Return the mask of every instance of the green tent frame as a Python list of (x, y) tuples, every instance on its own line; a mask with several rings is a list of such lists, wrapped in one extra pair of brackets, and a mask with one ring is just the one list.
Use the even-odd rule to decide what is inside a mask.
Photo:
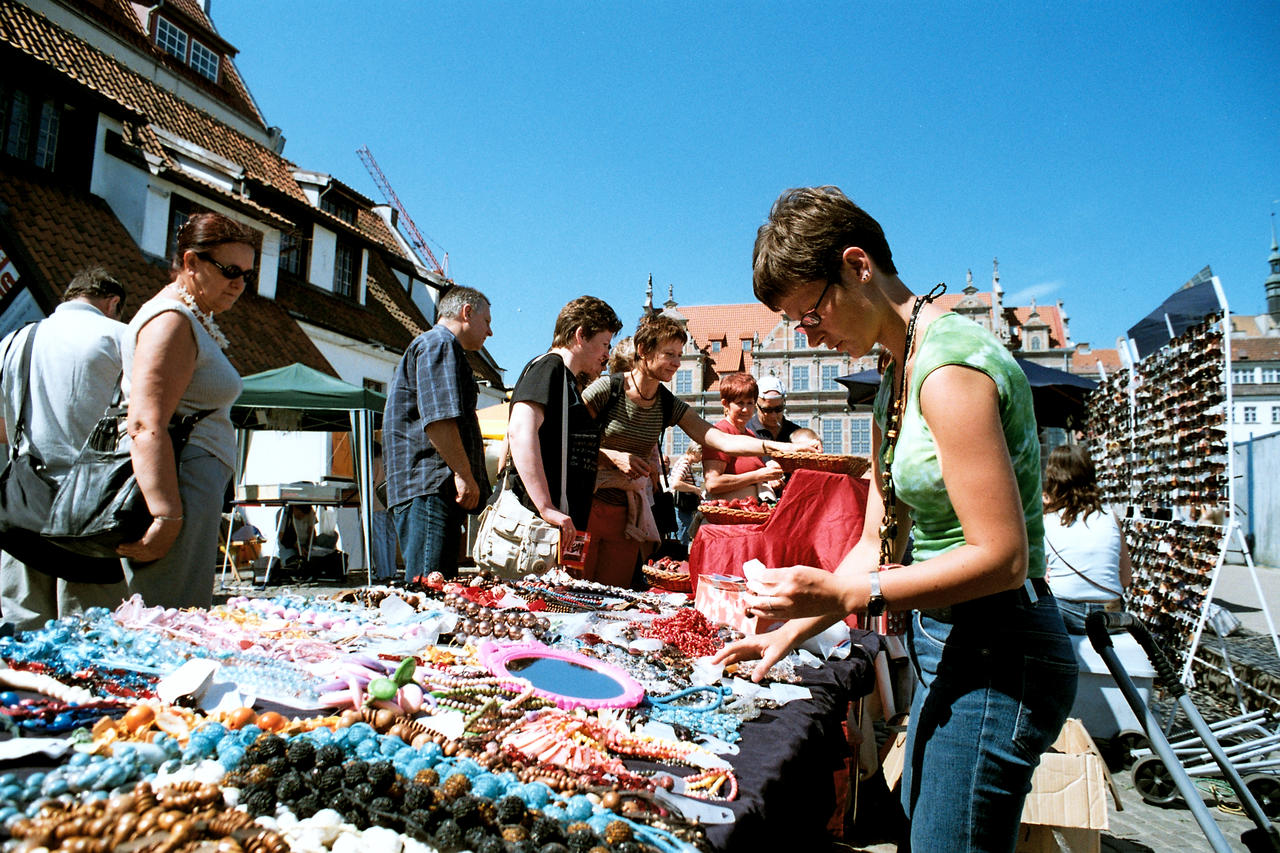
[(374, 430), (381, 421), (386, 399), (384, 394), (351, 384), (301, 364), (294, 364), (244, 377), (242, 393), (232, 408), (231, 418), (238, 431), (237, 485), (242, 483), (252, 429), (270, 429), (288, 431), (351, 431), (362, 532), (362, 554), (370, 583), (372, 579), (372, 455)]

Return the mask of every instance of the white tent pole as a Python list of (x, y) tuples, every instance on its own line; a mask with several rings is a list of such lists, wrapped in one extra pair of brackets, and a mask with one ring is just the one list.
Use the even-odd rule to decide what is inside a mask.
[(372, 585), (373, 576), (372, 571), (371, 543), (373, 534), (372, 521), (372, 413), (366, 409), (352, 409), (350, 413), (352, 442), (357, 478), (357, 489), (362, 530), (362, 555), (366, 568), (368, 585)]

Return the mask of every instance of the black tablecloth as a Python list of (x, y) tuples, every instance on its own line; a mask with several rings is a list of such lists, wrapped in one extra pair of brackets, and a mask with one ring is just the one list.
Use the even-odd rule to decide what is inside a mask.
[(826, 826), (836, 806), (833, 773), (851, 753), (841, 724), (847, 717), (848, 702), (870, 693), (875, 683), (873, 659), (881, 648), (879, 637), (873, 633), (855, 631), (853, 651), (846, 660), (829, 662), (818, 668), (800, 668), (803, 684), (813, 692), (809, 700), (795, 700), (742, 726), (739, 755), (730, 756), (739, 781), (739, 798), (727, 804), (737, 818), (733, 824), (707, 826), (707, 837), (717, 851), (781, 850), (800, 851), (824, 849), (827, 843)]

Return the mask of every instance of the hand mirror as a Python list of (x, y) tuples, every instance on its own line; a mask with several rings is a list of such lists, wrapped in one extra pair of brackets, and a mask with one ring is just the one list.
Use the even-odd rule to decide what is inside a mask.
[(643, 699), (644, 691), (640, 684), (619, 667), (572, 652), (556, 649), (537, 643), (523, 643), (507, 645), (483, 643), (479, 650), (482, 663), (498, 677), (530, 682), (534, 694), (551, 701), (561, 708), (608, 708), (633, 707)]

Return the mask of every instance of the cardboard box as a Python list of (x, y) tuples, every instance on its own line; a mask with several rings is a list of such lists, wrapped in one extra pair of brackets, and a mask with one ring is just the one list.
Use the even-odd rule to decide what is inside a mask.
[(1107, 794), (1114, 796), (1118, 810), (1120, 802), (1106, 766), (1093, 740), (1079, 719), (1072, 718), (1067, 720), (1057, 740), (1043, 756), (1032, 778), (1032, 790), (1024, 803), (1018, 853), (1056, 853), (1063, 850), (1072, 853), (1096, 853), (1100, 848), (1100, 831), (1109, 828)]
[[(1079, 720), (1068, 719), (1057, 740), (1043, 756), (1032, 778), (1032, 790), (1025, 801), (1016, 853), (1097, 853), (1100, 849), (1100, 831), (1110, 828), (1106, 798), (1109, 791), (1119, 810), (1120, 802), (1105, 764), (1095, 744)], [(885, 779), (890, 791), (896, 788), (902, 773), (906, 734), (899, 734), (888, 748), (882, 762)]]

